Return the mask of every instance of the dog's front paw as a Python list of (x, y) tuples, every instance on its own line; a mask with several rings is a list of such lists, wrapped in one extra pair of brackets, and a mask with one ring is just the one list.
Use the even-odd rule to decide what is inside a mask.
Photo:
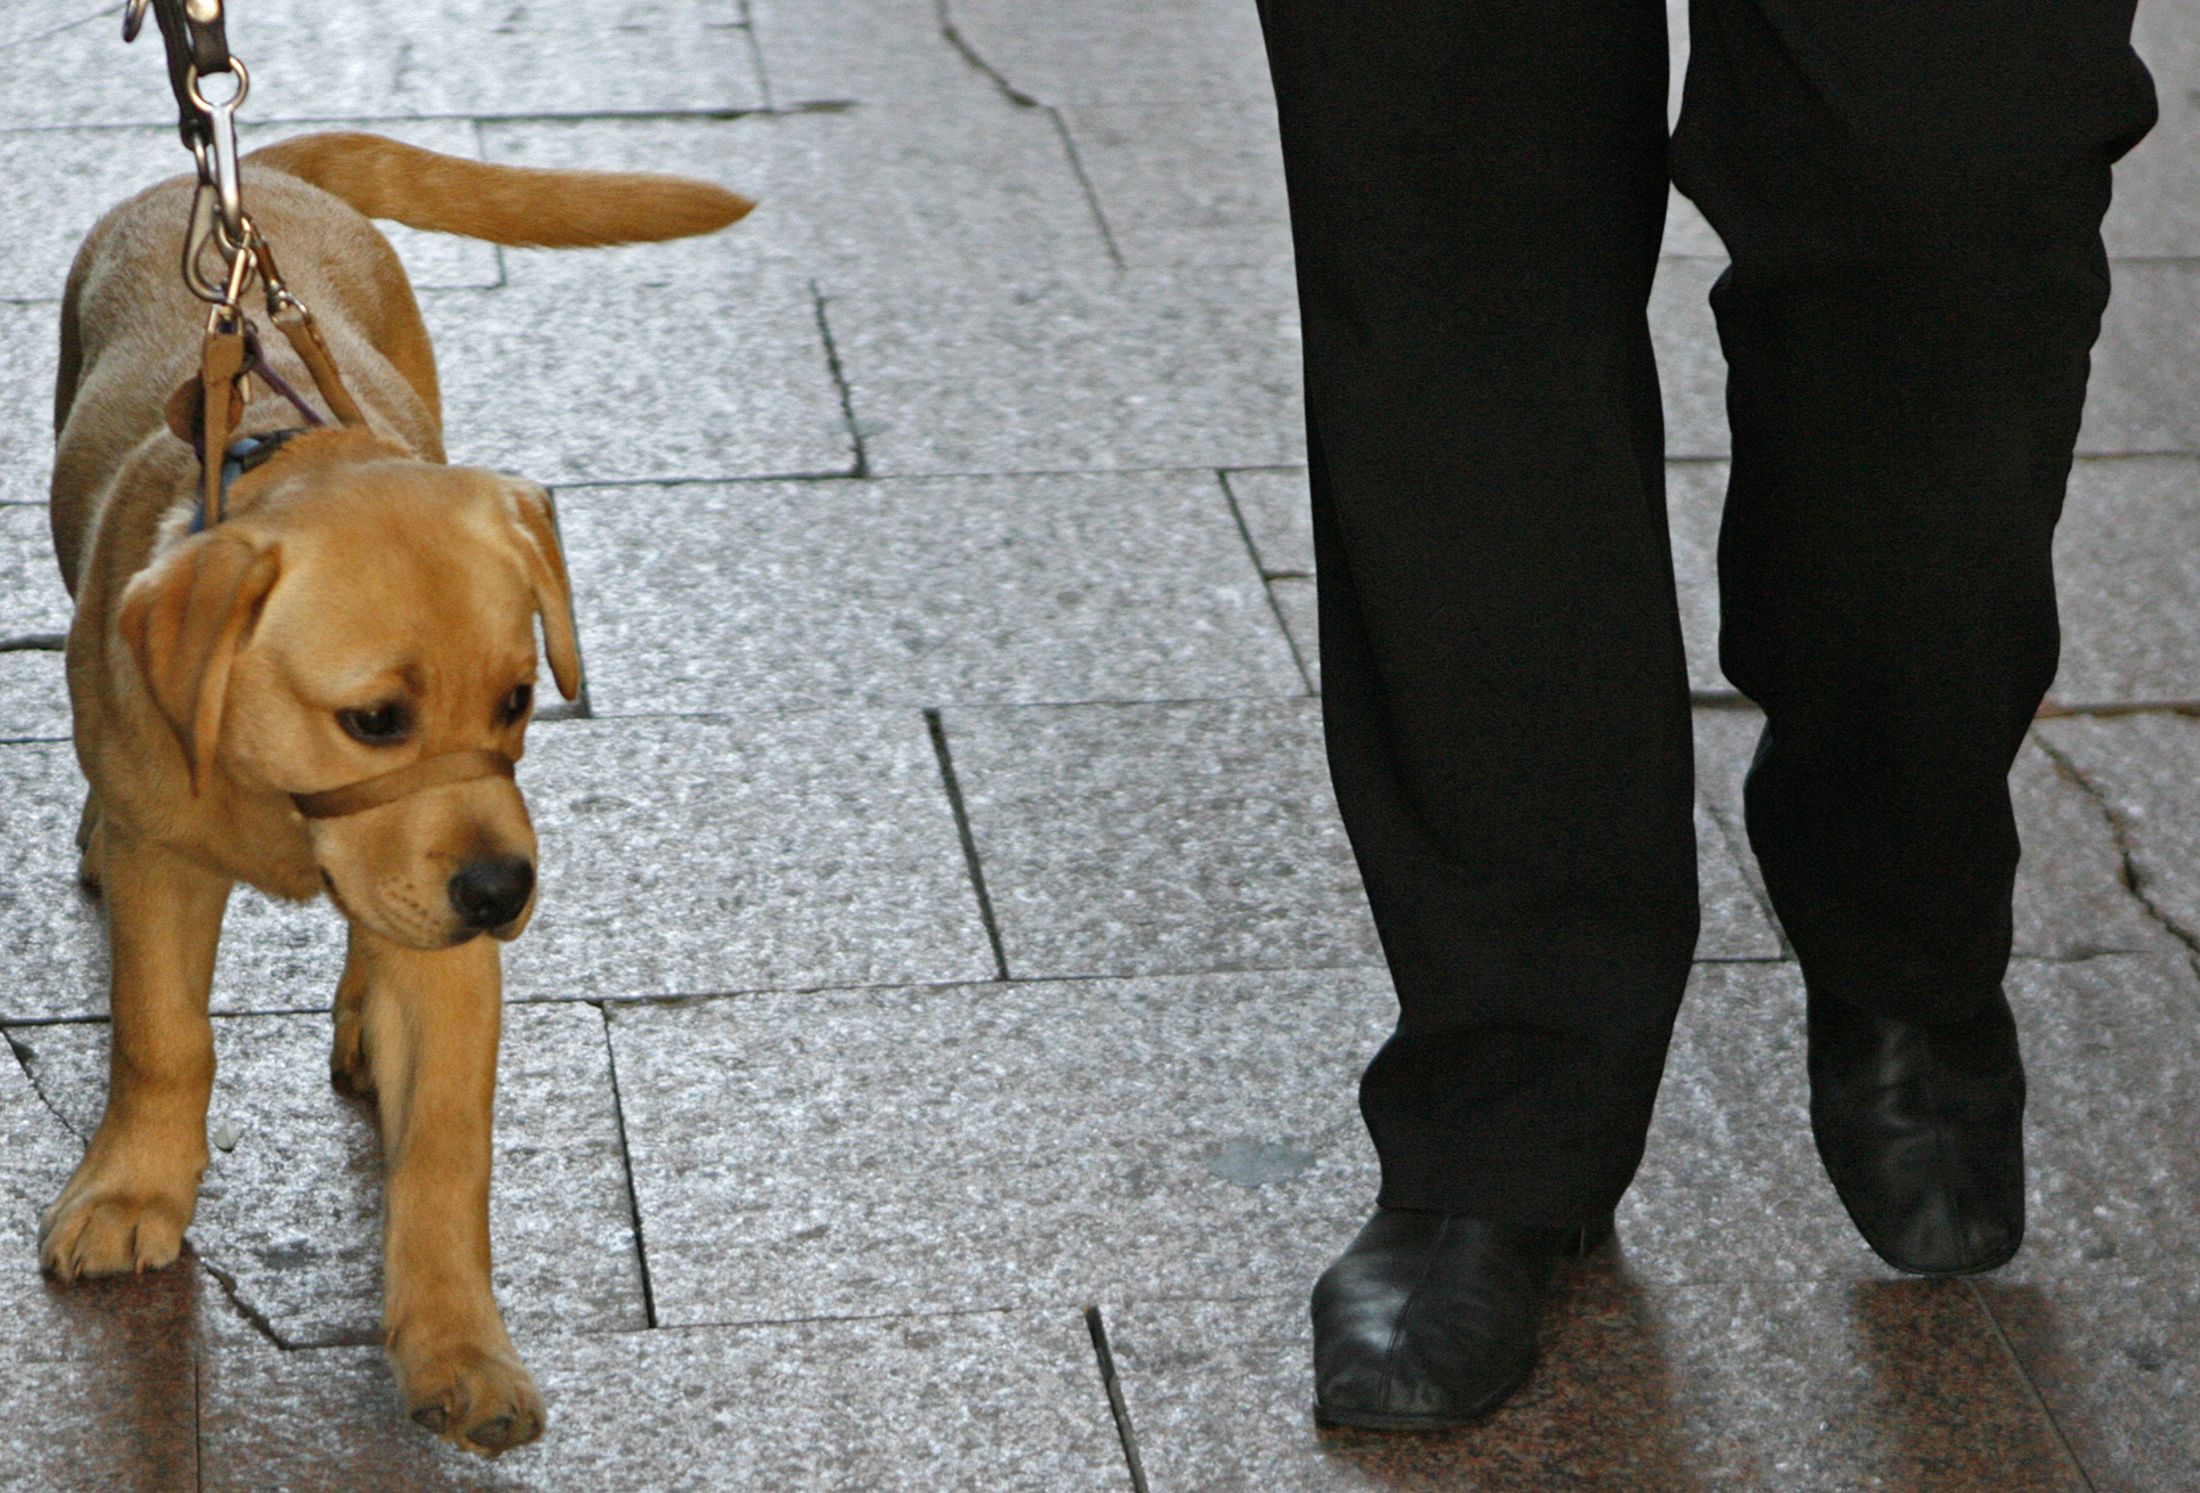
[(491, 1457), (539, 1438), (547, 1419), (543, 1401), (530, 1375), (509, 1349), (469, 1343), (427, 1352), (410, 1352), (393, 1345), (391, 1354), (408, 1411), (415, 1422), (466, 1450)]
[(40, 1232), (41, 1267), (66, 1283), (81, 1278), (140, 1272), (166, 1267), (179, 1257), (183, 1236), (195, 1209), (195, 1188), (179, 1197), (169, 1190), (103, 1178), (86, 1161), (43, 1219)]
[(336, 1020), (330, 1055), (331, 1083), (340, 1091), (365, 1100), (375, 1095), (375, 1084), (371, 1066), (365, 1048), (362, 1023), (357, 1015), (340, 1011)]

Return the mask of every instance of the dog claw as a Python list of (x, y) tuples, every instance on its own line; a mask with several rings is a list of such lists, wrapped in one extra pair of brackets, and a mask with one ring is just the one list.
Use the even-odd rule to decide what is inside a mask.
[(447, 1422), (447, 1411), (440, 1405), (428, 1405), (414, 1411), (411, 1417), (413, 1421), (434, 1434), (442, 1434)]

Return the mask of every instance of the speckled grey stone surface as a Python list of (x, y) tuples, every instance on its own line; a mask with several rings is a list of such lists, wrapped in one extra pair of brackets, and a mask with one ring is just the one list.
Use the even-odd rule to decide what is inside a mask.
[(2008, 985), (2026, 1049), (2030, 1095), (2026, 1112), (2032, 1213), (2025, 1250), (2000, 1278), (2042, 1283), (2141, 1270), (2192, 1277), (2200, 1265), (2200, 1245), (2189, 1223), (2200, 1200), (2200, 1158), (2191, 1141), (2200, 1130), (2200, 980), (2184, 958), (2124, 957), (2057, 963), (2018, 961)]
[(1073, 1306), (1021, 1313), (576, 1336), (515, 1334), (550, 1409), (545, 1438), (492, 1464), (451, 1451), (410, 1424), (400, 1410), (379, 1354), (368, 1349), (281, 1355), (245, 1348), (221, 1352), (205, 1365), (202, 1487), (251, 1493), (409, 1493), (415, 1490), (531, 1489), (594, 1493), (615, 1489), (748, 1490), (1020, 1490), (1031, 1493), (1119, 1489), (1128, 1481), (1084, 1323)]
[(2200, 451), (2200, 374), (2189, 355), (2189, 328), (2200, 320), (2200, 261), (2124, 261), (2111, 265), (2112, 297), (2104, 316), (2100, 341), (2093, 351), (2087, 405), (2076, 449), (2084, 455)]
[(1268, 586), (1276, 610), (1286, 629), (1310, 691), (1319, 694), (1321, 687), (1318, 612), (1318, 595), (1315, 581), (1310, 577), (1284, 576), (1269, 581)]
[(598, 716), (639, 712), (758, 711), (823, 707), (1277, 695), (1302, 689), (1290, 652), (1214, 476), (1193, 472), (575, 490), (560, 495), (561, 528), (586, 631), (591, 702)]
[[(754, 108), (762, 101), (754, 60), (735, 8), (705, 0), (586, 0), (516, 11), (504, 0), (419, 0), (402, 7), (331, 9), (300, 0), (267, 0), (232, 13), (227, 32), (232, 50), (246, 61), (254, 80), (245, 112), (253, 119), (347, 119), (462, 114), (546, 114)], [(157, 36), (149, 30), (133, 47), (124, 47), (111, 16), (40, 43), (43, 65), (26, 73), (19, 108), (83, 124), (174, 123)], [(17, 34), (12, 22), (0, 42)]]
[(1712, 284), (1724, 267), (1723, 259), (1661, 258), (1648, 309), (1662, 393), (1667, 458), (1695, 459), (1725, 457), (1731, 449), (1724, 399), (1725, 365), (1707, 298)]
[(1304, 467), (1228, 471), (1223, 478), (1263, 571), (1268, 576), (1311, 576), (1316, 569), (1308, 477)]
[(58, 310), (52, 303), (17, 304), (0, 302), (0, 365), (10, 369), (10, 376), (0, 380), (0, 504), (44, 505), (50, 492), (54, 379), (58, 355)]
[(1224, 100), (1258, 101), (1272, 98), (1256, 8), (1208, 0), (949, 0), (943, 9), (975, 52), (1011, 86), (1046, 103), (1156, 104)]
[(1272, 1489), (1345, 1490), (1778, 1488), (1843, 1493), (1859, 1487), (2078, 1491), (2086, 1487), (1972, 1295), (1960, 1284), (1903, 1282), (1793, 1287), (1770, 1283), (1654, 1285), (1607, 1261), (1563, 1272), (1546, 1319), (1543, 1362), (1523, 1393), (1488, 1419), (1455, 1434), (1413, 1435), (1317, 1431), (1310, 1421), (1309, 1330), (1302, 1298), (1214, 1303), (1142, 1302), (1109, 1314), (1111, 1340), (1152, 1489)]
[(10, 1368), (0, 1383), (0, 1489), (10, 1493), (106, 1493), (121, 1488), (137, 1493), (191, 1493), (198, 1488), (196, 1430), (197, 1371), (188, 1350), (134, 1359), (119, 1371), (106, 1365), (42, 1364)]
[(872, 470), (882, 474), (1291, 465), (1305, 459), (1296, 299), (1290, 276), (1281, 268), (1216, 265), (1181, 271), (1129, 270), (1105, 286), (1071, 278), (1011, 280), (976, 289), (941, 283), (915, 304), (903, 288), (863, 283), (836, 295), (827, 309), (857, 415), (874, 430), (866, 443)]
[(2111, 257), (2200, 257), (2200, 125), (2200, 12), (2187, 0), (2156, 0), (2136, 11), (2132, 44), (2154, 76), (2161, 115), (2153, 130), (2115, 168), (2114, 195), (2103, 233)]
[[(234, 1131), (233, 1150), (214, 1149), (188, 1239), (196, 1254), (234, 1280), (236, 1298), (265, 1320), (287, 1347), (379, 1342), (382, 1307), (383, 1164), (370, 1107), (333, 1090), (326, 1071), (331, 1024), (321, 1016), (244, 1016), (215, 1021), (218, 1074), (208, 1116), (210, 1136)], [(493, 1280), (507, 1320), (576, 1332), (641, 1328), (646, 1320), (602, 1016), (576, 1004), (509, 1007), (500, 1052), (491, 1213)], [(107, 1032), (103, 1024), (18, 1028), (9, 1033), (46, 1098), (85, 1136), (97, 1123), (105, 1097)]]
[(852, 448), (807, 283), (782, 272), (732, 272), (674, 289), (621, 279), (555, 287), (517, 283), (523, 255), (553, 251), (508, 251), (516, 283), (498, 291), (441, 293), (423, 298), (422, 310), (437, 347), (444, 399), (446, 444), (454, 462), (512, 470), (545, 483), (841, 473), (852, 463)]
[(1694, 809), (1701, 914), (1696, 959), (1777, 959), (1785, 950), (1755, 885), (1741, 868), (1732, 839), (1708, 800), (1699, 792)]
[(1355, 1107), (1356, 1077), (1395, 1017), (1387, 977), (1378, 970), (1329, 970), (1169, 979), (758, 996), (613, 1009), (610, 1017), (658, 1321), (669, 1325), (1113, 1299), (1130, 1293), (1230, 1295), (1301, 1287), (1364, 1214), (1376, 1189), (1372, 1154)]
[(1135, 103), (1076, 103), (1061, 111), (1081, 164), (1125, 261), (1133, 266), (1194, 265), (1222, 262), (1289, 265), (1293, 254), (1274, 104), (1268, 97), (1242, 96), (1160, 106)]
[(542, 884), (535, 921), (504, 954), (508, 994), (581, 999), (753, 989), (987, 978), (995, 969), (938, 766), (921, 714), (910, 712), (766, 715), (725, 722), (669, 719), (563, 723), (533, 732), (520, 774), (541, 843)]
[[(18, 151), (35, 152), (42, 175), (49, 172), (60, 194), (23, 227), (23, 241), (0, 268), (0, 298), (60, 300), (69, 267), (85, 234), (112, 206), (156, 182), (193, 171), (192, 159), (179, 142), (173, 122), (136, 128), (40, 130), (33, 135), (0, 134), (0, 161)], [(383, 230), (398, 248), (413, 284), (419, 288), (495, 285), (498, 279), (497, 254), (488, 244), (386, 224)], [(477, 134), (469, 120), (378, 120), (371, 131), (446, 154), (472, 157), (478, 154)], [(240, 146), (248, 151), (306, 131), (298, 125), (262, 125), (240, 128)], [(174, 224), (179, 247), (184, 224)], [(273, 244), (280, 260), (284, 246), (279, 240)]]
[(0, 652), (0, 739), (68, 739), (71, 729), (71, 714), (61, 653), (54, 651), (28, 650)]
[(2061, 664), (2050, 698), (2065, 707), (2126, 703), (2200, 702), (2200, 562), (2192, 541), (2200, 532), (2200, 460), (2189, 458), (2080, 459), (2075, 465), (2057, 537), (2055, 557), (2062, 628)]
[(769, 94), (780, 109), (824, 102), (861, 101), (865, 106), (914, 100), (961, 118), (1005, 101), (994, 83), (950, 44), (941, 27), (936, 0), (839, 0), (830, 9), (806, 0), (747, 0)]
[(2200, 801), (2191, 790), (2200, 777), (2200, 720), (2172, 714), (2043, 721), (2035, 734), (2083, 777), (2112, 821), (2141, 896), (2189, 942), (2200, 934)]
[(65, 633), (73, 610), (55, 561), (47, 508), (43, 503), (0, 505), (0, 639), (35, 633)]
[(1097, 217), (1079, 181), (1061, 131), (1047, 111), (1016, 108), (989, 91), (948, 110), (939, 96), (851, 109), (723, 119), (616, 119), (490, 123), (482, 130), (490, 158), (529, 166), (676, 170), (719, 182), (758, 203), (754, 212), (723, 233), (652, 246), (507, 256), (516, 284), (635, 283), (682, 286), (770, 265), (818, 282), (828, 295), (855, 284), (886, 289), (908, 312), (922, 311), (940, 284), (979, 286), (1042, 272), (1106, 280), (1116, 271)]
[(1378, 959), (1373, 927), (1330, 789), (1315, 701), (1280, 700), (1049, 709), (949, 710), (946, 732), (1011, 972), (1021, 977), (1351, 964)]
[(0, 841), (9, 852), (0, 863), (0, 1020), (104, 1011), (106, 1004), (105, 938), (98, 904), (77, 888), (75, 835), (85, 794), (71, 745), (63, 743), (0, 746)]
[(1725, 462), (1685, 461), (1666, 464), (1667, 506), (1681, 623), (1687, 651), (1689, 681), (1692, 691), (1733, 692), (1718, 663), (1719, 601), (1716, 568), (1716, 548), (1724, 501), (1728, 466)]
[(1981, 1296), (2009, 1338), (2012, 1350), (2082, 1464), (2093, 1476), (2093, 1486), (2137, 1493), (2179, 1493), (2200, 1484), (2200, 1281), (2189, 1268), (2157, 1274), (2017, 1285), (1982, 1282)]

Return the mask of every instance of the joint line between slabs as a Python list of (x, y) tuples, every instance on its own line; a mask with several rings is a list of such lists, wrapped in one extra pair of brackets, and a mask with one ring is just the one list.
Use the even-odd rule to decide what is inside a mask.
[(871, 476), (863, 430), (856, 416), (851, 389), (830, 326), (827, 311), (828, 299), (814, 279), (809, 286), (813, 299), (816, 320), (826, 356), (830, 375), (837, 391), (845, 423), (853, 450), (853, 468), (839, 476), (864, 480)]
[(1083, 1310), (1106, 1396), (1125, 1458), (1133, 1493), (1149, 1493), (1137, 1438), (1115, 1366), (1101, 1310), (1098, 1305), (1088, 1305)]
[(1974, 1281), (1965, 1280), (1963, 1286), (1983, 1316), (2034, 1407), (2046, 1422), (2067, 1462), (2088, 1493), (2097, 1493), (2095, 1482), (2079, 1457), (2064, 1428), (2026, 1367), (1989, 1301)]
[(635, 1167), (633, 1163), (612, 1035), (610, 1012), (602, 1001), (590, 1001), (597, 1011), (602, 1024), (622, 1164), (635, 1243), (635, 1254), (647, 1328), (654, 1329), (659, 1326), (638, 1195)]
[(937, 708), (923, 711), (928, 732), (940, 770), (981, 917), (994, 960), (998, 979), (1006, 983), (1011, 977), (993, 903), (989, 893), (967, 808), (953, 764), (941, 714)]

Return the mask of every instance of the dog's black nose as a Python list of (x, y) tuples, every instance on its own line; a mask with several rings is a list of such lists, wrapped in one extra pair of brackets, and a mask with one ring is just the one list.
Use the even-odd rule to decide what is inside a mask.
[(514, 920), (526, 906), (535, 881), (532, 863), (524, 857), (507, 855), (481, 858), (463, 867), (449, 882), (449, 898), (464, 925), (476, 929), (492, 929)]

